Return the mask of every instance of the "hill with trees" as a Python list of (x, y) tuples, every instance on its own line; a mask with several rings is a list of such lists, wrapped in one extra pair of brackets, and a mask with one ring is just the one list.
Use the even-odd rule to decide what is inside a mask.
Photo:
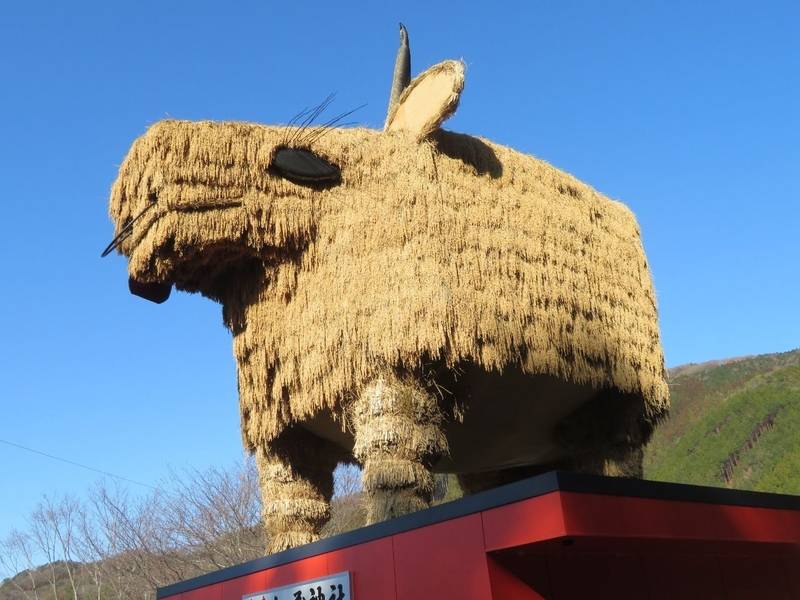
[(670, 373), (672, 408), (670, 416), (656, 431), (645, 453), (645, 477), (649, 479), (762, 491), (800, 494), (800, 349), (789, 352), (748, 357), (675, 368)]

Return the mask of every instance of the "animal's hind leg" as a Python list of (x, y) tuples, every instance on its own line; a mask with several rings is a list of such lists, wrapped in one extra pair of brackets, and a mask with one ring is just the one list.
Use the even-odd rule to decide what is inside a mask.
[(612, 448), (605, 448), (563, 461), (544, 465), (534, 465), (487, 472), (458, 474), (458, 480), (464, 494), (472, 494), (541, 474), (553, 470), (563, 470), (602, 475), (622, 477), (643, 478), (643, 450), (641, 446), (620, 445)]
[(587, 454), (574, 459), (568, 468), (575, 471), (609, 476), (639, 478), (643, 478), (643, 448), (639, 446), (620, 445), (591, 454)]
[(473, 473), (461, 473), (457, 475), (458, 482), (465, 495), (469, 495), (511, 483), (547, 472), (556, 468), (552, 465), (532, 465), (530, 466), (513, 467), (507, 469)]
[(373, 523), (428, 507), (432, 499), (434, 484), (430, 467), (448, 448), (442, 429), (442, 413), (436, 400), (411, 378), (400, 378), (393, 374), (387, 374), (374, 380), (363, 388), (353, 407), (353, 421), (355, 432), (354, 454), (363, 467), (363, 484), (367, 497), (367, 523)]
[(559, 424), (558, 431), (559, 439), (570, 457), (559, 468), (593, 474), (639, 478), (643, 476), (643, 449), (653, 425), (648, 420), (647, 407), (642, 399), (630, 394), (622, 394), (606, 389)]
[(257, 450), (256, 457), (259, 473), (262, 502), (262, 514), (267, 540), (267, 553), (273, 553), (317, 540), (322, 526), (330, 517), (330, 502), (333, 491), (333, 472), (342, 453), (329, 443), (306, 431), (296, 427), (282, 435), (275, 441)]

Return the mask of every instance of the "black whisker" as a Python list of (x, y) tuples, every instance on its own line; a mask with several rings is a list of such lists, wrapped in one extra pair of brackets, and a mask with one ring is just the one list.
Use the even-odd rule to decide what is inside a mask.
[(319, 140), (321, 137), (332, 129), (344, 118), (365, 107), (367, 104), (363, 104), (349, 111), (340, 114), (330, 119), (330, 120), (314, 129), (299, 142), (304, 145), (309, 145)]
[(328, 121), (318, 127), (329, 127), (335, 125), (339, 121), (344, 118), (365, 107), (367, 104), (362, 104), (351, 110), (342, 113), (333, 117)]
[(303, 117), (308, 113), (310, 109), (309, 107), (305, 107), (305, 108), (294, 116), (287, 124), (287, 126), (290, 126), (295, 124), (299, 119)]
[(291, 128), (297, 123), (299, 119), (303, 118), (311, 110), (309, 107), (305, 107), (304, 109), (292, 117), (286, 125), (286, 131), (280, 145), (285, 145), (289, 140), (289, 136), (292, 130)]
[(126, 223), (122, 230), (117, 234), (103, 251), (101, 254), (101, 258), (106, 256), (119, 246), (132, 232), (133, 227), (137, 220), (139, 220), (148, 210), (154, 206), (154, 203), (148, 203), (138, 215)]
[(333, 100), (333, 94), (331, 94), (318, 106), (313, 110), (309, 114), (295, 130), (289, 141), (292, 142), (296, 140), (298, 136), (302, 134), (302, 133), (330, 104)]
[(322, 130), (321, 133), (326, 133), (332, 130), (355, 126), (358, 125), (363, 125), (363, 122), (359, 121), (349, 121), (341, 123), (336, 123), (335, 126), (325, 127), (319, 127), (314, 130)]
[(298, 128), (297, 128), (289, 142), (294, 142), (311, 123), (328, 107), (335, 97), (336, 93), (332, 93), (327, 96), (325, 100), (314, 109), (310, 113), (302, 122)]

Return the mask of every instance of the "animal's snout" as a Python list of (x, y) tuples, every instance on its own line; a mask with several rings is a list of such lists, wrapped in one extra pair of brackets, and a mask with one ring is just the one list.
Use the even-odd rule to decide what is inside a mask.
[(141, 297), (158, 304), (165, 302), (170, 296), (172, 285), (168, 283), (155, 282), (151, 283), (140, 282), (133, 278), (129, 278), (129, 289), (132, 294)]

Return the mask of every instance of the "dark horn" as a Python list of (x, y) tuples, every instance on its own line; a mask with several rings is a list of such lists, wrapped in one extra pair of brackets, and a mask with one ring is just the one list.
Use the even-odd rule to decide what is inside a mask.
[(410, 73), (411, 63), (409, 43), (407, 30), (401, 22), (400, 24), (400, 45), (397, 55), (395, 65), (387, 115), (391, 113), (394, 107), (397, 103), (403, 91), (408, 85), (410, 81)]

